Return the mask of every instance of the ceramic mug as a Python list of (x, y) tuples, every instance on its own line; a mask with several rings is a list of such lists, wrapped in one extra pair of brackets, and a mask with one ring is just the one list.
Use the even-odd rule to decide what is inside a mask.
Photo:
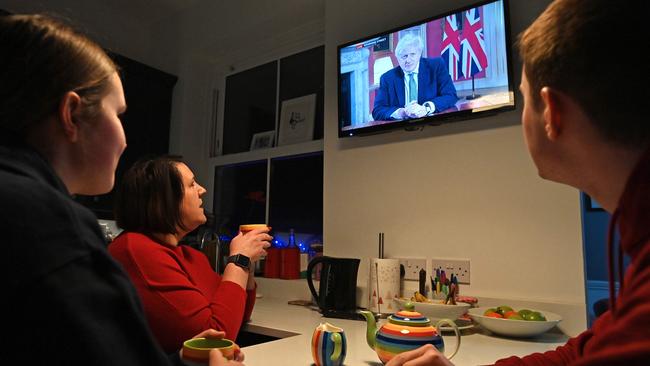
[[(270, 261), (272, 262), (270, 266), (268, 266), (269, 259), (268, 255), (272, 247), (270, 247), (266, 249), (267, 251), (267, 255), (259, 259), (255, 264), (254, 271), (255, 275), (263, 275), (266, 277), (279, 277), (279, 275), (275, 269), (276, 265), (276, 261)], [(264, 228), (270, 231), (271, 227), (265, 224), (241, 224), (239, 227), (239, 231), (244, 235), (251, 231), (255, 229)], [(267, 265), (269, 268), (269, 272), (267, 276), (266, 272)]]
[(340, 328), (326, 322), (327, 323), (322, 323), (314, 330), (311, 342), (311, 349), (314, 362), (316, 366), (342, 366), (346, 355), (347, 344), (345, 334), (342, 328)]
[(269, 231), (272, 228), (265, 224), (241, 224), (239, 228), (240, 232), (242, 232), (242, 234), (245, 234), (255, 229), (262, 228), (268, 228)]
[(181, 353), (181, 357), (184, 363), (189, 366), (199, 366), (208, 365), (209, 361), (209, 354), (212, 349), (219, 349), (225, 358), (232, 360), (236, 358), (240, 352), (239, 346), (229, 339), (199, 338), (194, 338), (184, 342)]

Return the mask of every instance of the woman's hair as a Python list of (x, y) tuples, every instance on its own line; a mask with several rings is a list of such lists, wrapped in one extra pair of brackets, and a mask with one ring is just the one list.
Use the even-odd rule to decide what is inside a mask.
[(107, 93), (110, 77), (117, 71), (117, 67), (100, 46), (68, 25), (49, 16), (41, 15), (8, 15), (0, 17), (0, 129), (22, 138), (36, 125), (57, 111), (61, 99), (67, 92), (74, 91), (81, 97), (84, 117), (92, 117), (99, 111), (101, 98)]
[(178, 163), (182, 163), (181, 157), (169, 156), (141, 159), (126, 171), (116, 192), (114, 212), (117, 226), (126, 231), (137, 232), (148, 234), (156, 233), (169, 234), (176, 234), (178, 229), (186, 230), (181, 218), (181, 206), (184, 194), (184, 188), (181, 175), (176, 166)]
[(551, 3), (547, 9), (520, 35), (518, 44), (532, 96), (531, 105), (537, 109), (541, 108), (540, 90), (547, 85), (570, 95), (585, 111), (604, 138), (625, 146), (645, 147), (650, 143), (650, 127), (643, 105), (649, 98), (649, 89), (645, 72), (648, 63), (642, 55), (650, 46), (650, 34), (643, 27), (649, 7), (647, 1), (637, 0), (559, 0)]

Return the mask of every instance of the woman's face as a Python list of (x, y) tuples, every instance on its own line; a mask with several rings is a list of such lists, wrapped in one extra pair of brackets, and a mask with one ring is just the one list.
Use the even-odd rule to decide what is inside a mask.
[(182, 181), (184, 193), (181, 205), (181, 220), (188, 231), (192, 231), (197, 227), (207, 221), (202, 205), (203, 202), (201, 198), (207, 191), (195, 181), (194, 173), (183, 163), (176, 163), (176, 167), (180, 175)]
[(83, 183), (79, 185), (78, 191), (73, 193), (92, 195), (107, 193), (113, 188), (115, 177), (115, 172), (120, 157), (126, 147), (126, 138), (120, 117), (126, 110), (126, 103), (121, 81), (116, 72), (109, 79), (108, 93), (103, 98), (97, 115), (87, 120), (81, 120), (79, 124), (79, 164), (78, 168), (83, 170), (82, 177)]

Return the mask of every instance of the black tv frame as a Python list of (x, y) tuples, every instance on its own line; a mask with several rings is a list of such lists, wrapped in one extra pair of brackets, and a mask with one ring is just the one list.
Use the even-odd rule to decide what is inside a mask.
[(404, 129), (409, 130), (419, 130), (427, 126), (436, 126), (444, 124), (469, 120), (493, 115), (507, 111), (515, 110), (517, 105), (517, 96), (515, 82), (513, 78), (513, 68), (514, 58), (511, 52), (512, 47), (511, 36), (510, 11), (509, 0), (501, 0), (504, 8), (504, 28), (508, 82), (508, 87), (513, 96), (513, 104), (505, 105), (488, 109), (478, 108), (456, 111), (449, 113), (436, 114), (420, 118), (400, 120), (396, 120), (389, 123), (368, 126), (352, 130), (343, 130), (342, 121), (342, 116), (344, 112), (341, 108), (342, 104), (341, 49), (373, 38), (392, 33), (418, 25), (443, 18), (449, 15), (458, 13), (493, 2), (499, 0), (483, 0), (461, 7), (455, 8), (449, 11), (432, 16), (384, 31), (356, 39), (337, 46), (337, 112), (338, 134), (339, 138), (368, 135)]

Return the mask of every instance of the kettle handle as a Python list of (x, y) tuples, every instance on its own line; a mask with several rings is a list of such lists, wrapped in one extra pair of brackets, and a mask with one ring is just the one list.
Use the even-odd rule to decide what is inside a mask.
[(312, 275), (313, 268), (314, 268), (316, 264), (327, 261), (329, 257), (323, 256), (319, 257), (316, 257), (311, 260), (308, 265), (307, 270), (307, 282), (310, 290), (318, 305), (319, 304), (320, 306), (320, 299), (317, 293), (313, 284)]

